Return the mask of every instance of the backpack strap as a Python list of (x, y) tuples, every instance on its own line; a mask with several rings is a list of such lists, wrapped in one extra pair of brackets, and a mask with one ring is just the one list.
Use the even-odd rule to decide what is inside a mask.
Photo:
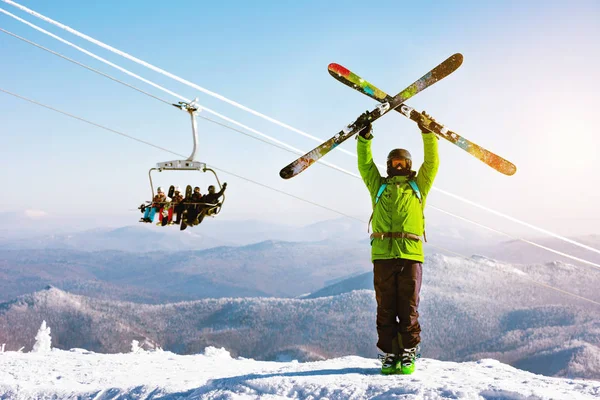
[(376, 196), (375, 202), (375, 206), (377, 204), (381, 196), (385, 190), (388, 184), (387, 182), (383, 182), (380, 187)]
[(423, 207), (422, 197), (419, 189), (415, 181), (411, 179), (411, 180), (408, 181), (409, 185), (410, 185), (422, 206), (423, 216), (424, 225), (423, 228), (424, 229), (423, 233), (424, 241), (427, 242), (425, 227), (425, 219)]
[(422, 203), (422, 197), (419, 189), (415, 181), (413, 180), (409, 180), (408, 182), (415, 194), (419, 200), (420, 203)]

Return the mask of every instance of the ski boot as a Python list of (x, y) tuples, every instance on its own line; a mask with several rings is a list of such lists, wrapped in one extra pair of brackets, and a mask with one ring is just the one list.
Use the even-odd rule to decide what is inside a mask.
[(385, 375), (397, 374), (397, 366), (399, 362), (398, 356), (392, 353), (387, 353), (384, 355), (379, 355), (379, 359), (382, 361), (381, 374)]
[(412, 374), (415, 370), (416, 361), (420, 356), (420, 345), (417, 345), (416, 347), (404, 349), (403, 350), (399, 359), (397, 362), (396, 367), (399, 373), (404, 374)]

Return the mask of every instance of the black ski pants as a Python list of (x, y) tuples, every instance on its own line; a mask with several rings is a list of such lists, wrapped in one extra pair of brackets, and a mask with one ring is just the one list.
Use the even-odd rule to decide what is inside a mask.
[(400, 354), (403, 348), (411, 348), (420, 343), (420, 334), (421, 330), (418, 320), (419, 295), (422, 281), (422, 263), (412, 260), (398, 258), (396, 259), (374, 260), (374, 285), (377, 303), (377, 323), (378, 340), (377, 347), (385, 353)]

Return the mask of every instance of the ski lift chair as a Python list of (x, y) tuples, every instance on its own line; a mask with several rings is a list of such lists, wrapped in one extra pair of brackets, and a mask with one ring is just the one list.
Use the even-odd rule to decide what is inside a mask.
[[(215, 171), (207, 167), (205, 163), (194, 160), (197, 152), (198, 135), (197, 131), (196, 114), (200, 111), (196, 105), (196, 100), (190, 103), (180, 102), (174, 106), (189, 113), (191, 117), (193, 140), (193, 150), (191, 155), (185, 160), (176, 160), (161, 162), (157, 162), (156, 167), (149, 169), (149, 178), (151, 189), (151, 200), (147, 206), (143, 205), (139, 209), (151, 206), (155, 194), (152, 176), (152, 171), (190, 171), (211, 172), (214, 176), (220, 192), (222, 188), (221, 183)], [(208, 209), (213, 211), (211, 215), (216, 215), (220, 212), (225, 199), (225, 194), (222, 194), (222, 200), (215, 204), (211, 204), (199, 202), (191, 203), (185, 203), (189, 205), (210, 206)]]

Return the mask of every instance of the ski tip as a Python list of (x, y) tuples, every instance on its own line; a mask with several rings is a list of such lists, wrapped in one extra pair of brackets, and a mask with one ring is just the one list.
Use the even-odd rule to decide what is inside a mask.
[(509, 162), (509, 166), (502, 172), (506, 175), (510, 176), (514, 175), (517, 171), (517, 167), (514, 164), (510, 163)]
[(336, 63), (330, 63), (328, 67), (328, 72), (333, 73), (340, 75), (347, 76), (350, 74), (350, 71), (344, 67)]
[(281, 178), (286, 179), (288, 179), (292, 177), (293, 175), (291, 169), (287, 167), (281, 169), (279, 174)]
[(462, 65), (464, 58), (462, 54), (460, 53), (456, 53), (450, 57), (450, 58), (454, 59), (453, 60), (457, 65), (458, 66)]
[(510, 176), (514, 175), (517, 171), (517, 167), (509, 161), (493, 153), (490, 153), (491, 157), (489, 157), (485, 160), (481, 160), (497, 171), (505, 175)]

